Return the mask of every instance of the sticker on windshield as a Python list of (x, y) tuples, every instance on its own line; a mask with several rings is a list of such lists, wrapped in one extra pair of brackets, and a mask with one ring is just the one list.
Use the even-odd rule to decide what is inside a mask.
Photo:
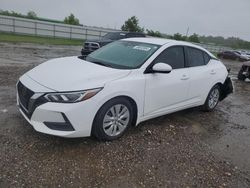
[(150, 51), (152, 49), (150, 47), (138, 46), (134, 46), (133, 49), (144, 51)]

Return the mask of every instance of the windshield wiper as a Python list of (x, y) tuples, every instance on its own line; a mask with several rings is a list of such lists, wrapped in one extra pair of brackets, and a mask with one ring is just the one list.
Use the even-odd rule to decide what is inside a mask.
[(97, 61), (90, 61), (90, 62), (100, 65), (108, 67), (113, 67), (109, 64), (107, 64)]

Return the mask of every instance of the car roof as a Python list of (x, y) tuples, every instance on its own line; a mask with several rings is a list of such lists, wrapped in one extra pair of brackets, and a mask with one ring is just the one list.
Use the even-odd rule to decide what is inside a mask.
[(172, 41), (173, 40), (158, 38), (127, 38), (122, 40), (131, 41), (137, 42), (148, 43), (157, 45), (161, 45), (161, 46), (168, 43)]
[(171, 45), (181, 45), (193, 47), (203, 49), (202, 47), (196, 45), (189, 42), (173, 40), (171, 39), (157, 38), (153, 37), (147, 38), (147, 37), (145, 38), (130, 38), (122, 39), (122, 40), (138, 42), (147, 43), (158, 45), (162, 45), (161, 46), (166, 44), (171, 43)]
[(129, 33), (136, 34), (142, 34), (146, 35), (142, 32), (136, 32), (122, 31), (116, 31), (112, 32), (107, 32), (110, 33), (118, 33), (131, 34)]
[(193, 47), (204, 51), (208, 53), (211, 56), (216, 59), (217, 59), (212, 53), (202, 47), (189, 42), (173, 40), (171, 39), (158, 38), (152, 37), (148, 37), (144, 38), (131, 38), (121, 39), (125, 41), (130, 41), (146, 43), (158, 45), (162, 46), (166, 44), (177, 45)]

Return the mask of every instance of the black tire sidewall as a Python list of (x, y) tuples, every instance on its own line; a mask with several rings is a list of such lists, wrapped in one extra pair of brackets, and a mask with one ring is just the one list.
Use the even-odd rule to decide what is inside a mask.
[[(110, 100), (103, 105), (98, 111), (94, 119), (93, 125), (92, 128), (92, 135), (96, 137), (96, 138), (100, 140), (109, 141), (117, 139), (121, 137), (127, 130), (127, 129), (131, 126), (134, 115), (134, 111), (131, 102), (125, 98), (121, 97), (118, 97)], [(116, 136), (108, 136), (105, 132), (103, 128), (103, 121), (104, 117), (107, 112), (112, 106), (117, 105), (117, 104), (121, 104), (126, 106), (128, 108), (130, 115), (130, 117), (128, 125), (122, 133)]]
[(221, 94), (221, 90), (219, 86), (220, 85), (217, 85), (213, 86), (209, 93), (207, 97), (204, 105), (203, 106), (203, 110), (205, 111), (209, 111), (207, 112), (214, 110), (218, 104), (219, 103), (219, 99), (218, 101), (216, 105), (212, 108), (210, 108), (208, 102), (209, 104), (209, 98), (214, 89), (218, 89), (219, 91), (219, 97), (220, 99)]
[(242, 74), (243, 72), (241, 69), (238, 74), (238, 79), (244, 81), (246, 78), (246, 76)]

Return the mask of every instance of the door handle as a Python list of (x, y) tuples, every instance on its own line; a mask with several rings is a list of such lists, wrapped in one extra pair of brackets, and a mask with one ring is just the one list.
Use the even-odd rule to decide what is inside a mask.
[(213, 75), (217, 74), (216, 73), (216, 71), (215, 70), (211, 70), (210, 74)]
[(184, 76), (183, 74), (181, 80), (188, 80), (190, 78), (188, 76), (184, 74)]

